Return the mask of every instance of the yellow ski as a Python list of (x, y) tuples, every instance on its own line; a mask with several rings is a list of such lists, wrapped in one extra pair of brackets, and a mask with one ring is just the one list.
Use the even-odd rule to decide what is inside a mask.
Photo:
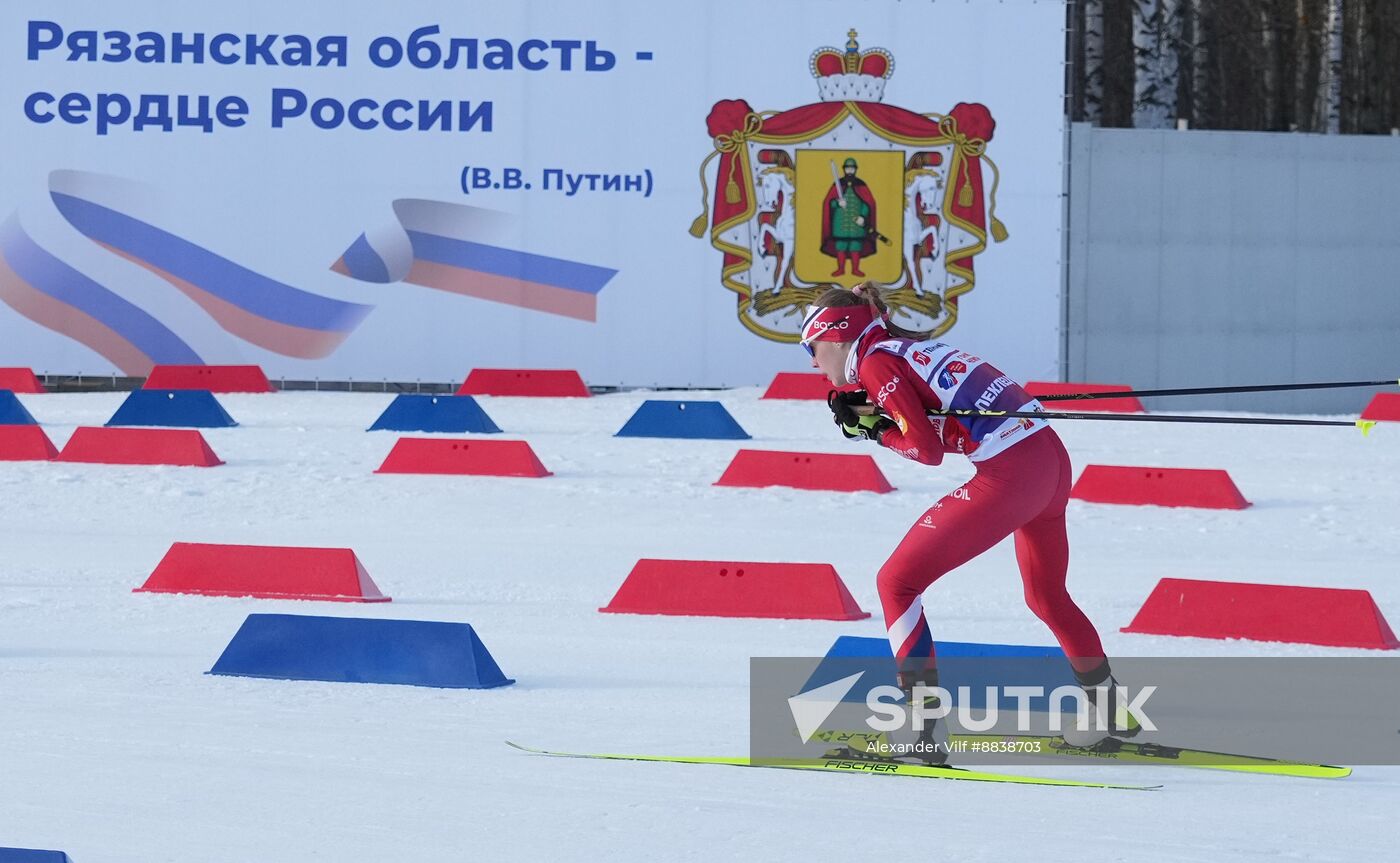
[(738, 766), (833, 772), (843, 772), (1011, 784), (1127, 790), (1151, 790), (1161, 787), (1104, 783), (978, 771), (955, 767), (919, 765), (900, 762), (831, 755), (819, 759), (765, 762), (751, 762), (747, 757), (694, 756), (582, 753), (542, 750), (506, 741), (512, 748), (533, 754), (560, 757), (628, 761)]

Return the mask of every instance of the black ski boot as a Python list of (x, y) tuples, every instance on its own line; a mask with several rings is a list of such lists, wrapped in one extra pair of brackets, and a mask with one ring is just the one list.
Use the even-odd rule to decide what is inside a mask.
[(1112, 675), (1109, 665), (1107, 661), (1089, 672), (1074, 672), (1077, 681), (1084, 690), (1090, 705), (1088, 728), (1080, 728), (1077, 719), (1063, 734), (1066, 743), (1076, 748), (1110, 750), (1117, 747), (1118, 740), (1134, 737), (1142, 730), (1139, 722), (1119, 701), (1120, 685)]
[(900, 672), (898, 676), (899, 685), (905, 694), (905, 702), (909, 718), (909, 726), (889, 734), (890, 742), (901, 749), (892, 756), (897, 760), (931, 766), (940, 766), (947, 762), (949, 751), (949, 738), (946, 718), (922, 718), (922, 728), (918, 727), (920, 720), (915, 713), (916, 706), (929, 712), (939, 706), (939, 697), (922, 690), (937, 686), (938, 676), (935, 667), (918, 671)]

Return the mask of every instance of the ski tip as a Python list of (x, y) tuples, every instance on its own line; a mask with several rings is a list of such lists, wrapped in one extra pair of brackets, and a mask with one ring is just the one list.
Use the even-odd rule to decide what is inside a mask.
[(1363, 437), (1368, 437), (1371, 431), (1376, 425), (1378, 421), (1372, 420), (1357, 420), (1356, 423), (1357, 427), (1361, 430)]

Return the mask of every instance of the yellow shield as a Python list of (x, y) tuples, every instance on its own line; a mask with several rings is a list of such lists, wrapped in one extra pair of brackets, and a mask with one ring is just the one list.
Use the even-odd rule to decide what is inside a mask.
[[(794, 271), (799, 279), (811, 283), (828, 283), (851, 287), (869, 278), (885, 284), (895, 283), (902, 273), (903, 187), (904, 154), (900, 151), (800, 150), (795, 153), (797, 217), (795, 231)], [(846, 173), (847, 159), (856, 163), (852, 177)]]

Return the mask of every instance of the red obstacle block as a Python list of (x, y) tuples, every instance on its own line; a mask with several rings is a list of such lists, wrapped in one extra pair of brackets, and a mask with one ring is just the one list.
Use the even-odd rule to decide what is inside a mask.
[(740, 449), (715, 485), (741, 487), (783, 486), (809, 490), (890, 492), (894, 490), (870, 455), (845, 455)]
[(727, 562), (643, 559), (638, 561), (603, 612), (616, 613), (795, 619), (855, 620), (871, 616), (860, 609), (831, 564)]
[(1360, 418), (1364, 420), (1389, 421), (1400, 422), (1400, 394), (1390, 393), (1383, 393), (1375, 395), (1367, 405)]
[(857, 389), (857, 385), (847, 385), (834, 388), (825, 375), (818, 373), (780, 372), (774, 378), (762, 396), (763, 399), (826, 400), (831, 390), (851, 391)]
[[(1059, 400), (1044, 402), (1047, 411), (1082, 412), (1098, 411), (1102, 412), (1141, 413), (1146, 411), (1139, 399), (1135, 397), (1107, 399)], [(1028, 394), (1037, 397), (1052, 395), (1066, 395), (1084, 393), (1127, 392), (1132, 388), (1126, 386), (1084, 383), (1066, 383), (1033, 381), (1026, 384), (1025, 388)]]
[(1251, 640), (1379, 649), (1398, 649), (1400, 644), (1367, 590), (1307, 587), (1165, 578), (1160, 580), (1130, 625), (1121, 632), (1213, 638), (1238, 638)]
[(0, 461), (46, 461), (55, 459), (59, 453), (39, 425), (0, 425)]
[(388, 602), (390, 598), (382, 594), (351, 549), (204, 544), (178, 542), (173, 544), (146, 582), (132, 592), (194, 594), (212, 596), (248, 596), (257, 598), (363, 602)]
[(1227, 509), (1244, 509), (1250, 505), (1225, 470), (1091, 465), (1087, 466), (1071, 490), (1070, 497), (1096, 503)]
[(0, 369), (0, 389), (22, 394), (42, 394), (47, 392), (29, 367), (9, 367)]
[(261, 368), (255, 365), (158, 365), (153, 368), (142, 389), (206, 390), (216, 393), (266, 393), (275, 391)]
[(456, 394), (469, 395), (556, 397), (588, 397), (592, 395), (576, 370), (510, 369), (478, 369), (472, 370)]
[(181, 429), (107, 427), (80, 427), (74, 433), (56, 459), (61, 462), (70, 462), (133, 465), (215, 466), (225, 463), (214, 454), (199, 430)]
[(543, 477), (551, 475), (526, 441), (513, 441), (405, 438), (399, 439), (376, 473), (407, 474), (440, 474), (525, 477)]

